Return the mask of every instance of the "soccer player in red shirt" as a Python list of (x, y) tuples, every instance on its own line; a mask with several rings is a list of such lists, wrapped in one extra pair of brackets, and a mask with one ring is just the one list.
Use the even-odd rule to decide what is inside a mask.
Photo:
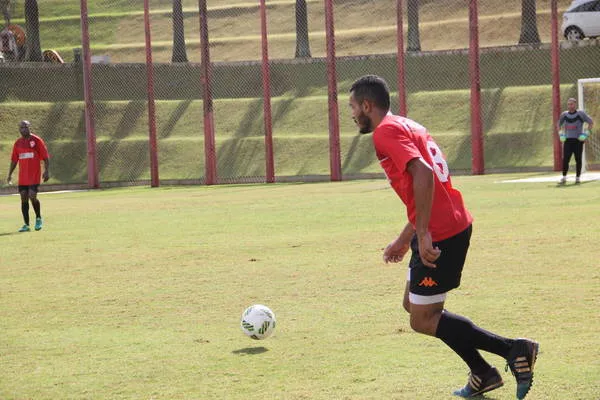
[[(9, 171), (7, 181), (10, 185), (12, 182), (12, 174), (18, 163), (19, 166), (19, 173), (18, 188), (21, 198), (21, 208), (25, 224), (18, 232), (25, 232), (30, 231), (29, 222), (29, 200), (34, 208), (36, 217), (35, 230), (39, 231), (42, 227), (41, 206), (37, 196), (41, 175), (45, 183), (49, 178), (49, 155), (44, 141), (39, 137), (31, 132), (31, 126), (30, 122), (25, 120), (20, 122), (19, 126), (21, 137), (14, 143)], [(40, 161), (44, 162), (44, 169), (43, 176), (41, 173)]]
[(498, 370), (487, 363), (478, 350), (484, 350), (504, 357), (517, 381), (517, 399), (524, 399), (532, 384), (534, 366), (539, 346), (537, 342), (527, 339), (509, 339), (480, 328), (467, 318), (447, 311), (444, 306), (448, 291), (460, 286), (461, 275), (470, 242), (473, 218), (465, 207), (461, 193), (453, 187), (448, 166), (439, 147), (423, 126), (407, 118), (391, 114), (389, 90), (383, 78), (368, 74), (355, 81), (350, 90), (350, 103), (352, 114), (361, 134), (373, 132), (373, 142), (377, 156), (394, 190), (407, 207), (408, 222), (398, 237), (384, 249), (383, 261), (395, 263), (402, 261), (408, 250), (412, 251), (403, 305), (410, 316), (411, 327), (417, 332), (439, 338), (464, 360), (470, 369), (469, 380), (463, 388), (456, 390), (454, 394), (461, 397), (474, 397), (504, 385)]

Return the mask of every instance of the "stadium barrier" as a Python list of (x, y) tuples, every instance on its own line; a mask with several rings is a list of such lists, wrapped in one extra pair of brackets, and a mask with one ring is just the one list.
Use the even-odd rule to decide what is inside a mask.
[[(355, 78), (371, 72), (385, 77), (392, 91), (392, 109), (424, 124), (440, 144), (452, 169), (461, 173), (556, 169), (560, 154), (553, 122), (569, 97), (577, 97), (576, 80), (598, 76), (600, 64), (600, 44), (593, 38), (571, 43), (563, 39), (559, 18), (569, 2), (556, 0), (532, 10), (497, 4), (470, 1), (468, 7), (451, 0), (424, 3), (415, 10), (413, 1), (383, 0), (367, 5), (361, 1), (289, 1), (277, 2), (173, 1), (173, 9), (162, 9), (159, 1), (145, 0), (142, 8), (138, 2), (114, 0), (114, 14), (81, 0), (81, 7), (67, 12), (40, 5), (40, 41), (43, 47), (56, 41), (57, 56), (44, 61), (10, 61), (0, 64), (0, 100), (1, 116), (0, 155), (8, 159), (20, 119), (32, 119), (33, 129), (47, 141), (52, 157), (52, 184), (103, 187), (118, 185), (201, 183), (264, 182), (329, 179), (334, 180), (381, 176), (368, 137), (358, 137), (347, 108), (347, 90)], [(585, 104), (593, 118), (600, 119), (593, 90)], [(16, 5), (11, 24), (21, 25), (25, 12)], [(63, 38), (53, 34), (58, 23), (65, 27)]]

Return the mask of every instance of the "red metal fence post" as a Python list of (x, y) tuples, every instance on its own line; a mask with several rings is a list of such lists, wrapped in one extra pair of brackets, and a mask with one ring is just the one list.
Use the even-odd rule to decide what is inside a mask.
[(206, 0), (199, 0), (200, 37), (201, 45), (202, 80), (203, 88), (204, 131), (205, 165), (205, 184), (210, 185), (217, 183), (216, 148), (215, 142), (214, 119), (213, 108), (212, 87), (211, 83), (212, 75), (212, 71), (210, 59), (207, 8)]
[(152, 54), (151, 28), (150, 23), (150, 19), (149, 0), (144, 0), (144, 15), (146, 59), (147, 85), (148, 111), (149, 137), (149, 144), (151, 175), (151, 187), (158, 187), (159, 183), (156, 130), (155, 102), (154, 89), (154, 80)]
[(561, 113), (560, 94), (560, 59), (559, 50), (558, 27), (558, 23), (557, 0), (551, 0), (551, 52), (552, 74), (552, 85), (553, 119), (552, 123), (553, 141), (553, 147), (554, 171), (560, 171), (561, 169), (562, 150), (556, 125)]
[(328, 98), (329, 120), (330, 165), (330, 171), (331, 181), (342, 181), (341, 170), (341, 160), (340, 139), (339, 118), (337, 92), (337, 81), (335, 47), (334, 15), (333, 8), (333, 0), (324, 0), (325, 6), (326, 39), (327, 57)]
[(91, 188), (99, 188), (99, 183), (97, 160), (95, 128), (95, 109), (92, 94), (92, 82), (91, 59), (88, 20), (88, 15), (87, 0), (80, 0), (81, 19), (83, 70), (83, 85), (85, 109), (84, 112), (86, 131), (87, 143), (87, 160), (88, 186)]
[(481, 115), (481, 95), (480, 78), (479, 55), (478, 20), (477, 0), (470, 0), (469, 7), (469, 20), (470, 38), (469, 55), (471, 90), (471, 125), (472, 147), (472, 174), (477, 175), (484, 174), (484, 160), (483, 133)]
[(397, 63), (398, 85), (399, 111), (399, 115), (403, 116), (407, 115), (406, 93), (405, 76), (405, 60), (404, 43), (403, 20), (403, 14), (402, 10), (403, 4), (403, 0), (397, 0)]
[(266, 177), (266, 182), (271, 183), (275, 182), (273, 144), (271, 106), (270, 73), (268, 50), (267, 23), (266, 12), (266, 5), (265, 0), (260, 0), (260, 8), (262, 47), (262, 71), (263, 93), (263, 106), (264, 118), (265, 140)]

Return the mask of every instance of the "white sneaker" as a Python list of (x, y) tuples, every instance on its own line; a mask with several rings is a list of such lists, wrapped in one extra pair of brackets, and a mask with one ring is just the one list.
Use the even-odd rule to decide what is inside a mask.
[(560, 185), (564, 185), (565, 184), (567, 179), (566, 176), (564, 176), (560, 179), (559, 183)]
[(580, 184), (580, 177), (576, 177), (575, 184)]

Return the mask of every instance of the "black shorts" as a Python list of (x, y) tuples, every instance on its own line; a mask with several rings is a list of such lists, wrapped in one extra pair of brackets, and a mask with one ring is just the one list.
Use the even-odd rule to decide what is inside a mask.
[(419, 254), (418, 243), (416, 235), (412, 239), (411, 244), (412, 254), (409, 265), (410, 271), (410, 293), (423, 296), (431, 296), (445, 293), (460, 286), (461, 276), (469, 246), (472, 229), (470, 225), (467, 229), (456, 235), (442, 241), (433, 243), (433, 247), (438, 247), (441, 251), (440, 257), (435, 262), (437, 268), (432, 268), (428, 267), (423, 264)]
[(26, 191), (30, 191), (38, 194), (39, 184), (35, 184), (37, 185), (19, 185), (18, 187), (18, 191), (21, 192)]

